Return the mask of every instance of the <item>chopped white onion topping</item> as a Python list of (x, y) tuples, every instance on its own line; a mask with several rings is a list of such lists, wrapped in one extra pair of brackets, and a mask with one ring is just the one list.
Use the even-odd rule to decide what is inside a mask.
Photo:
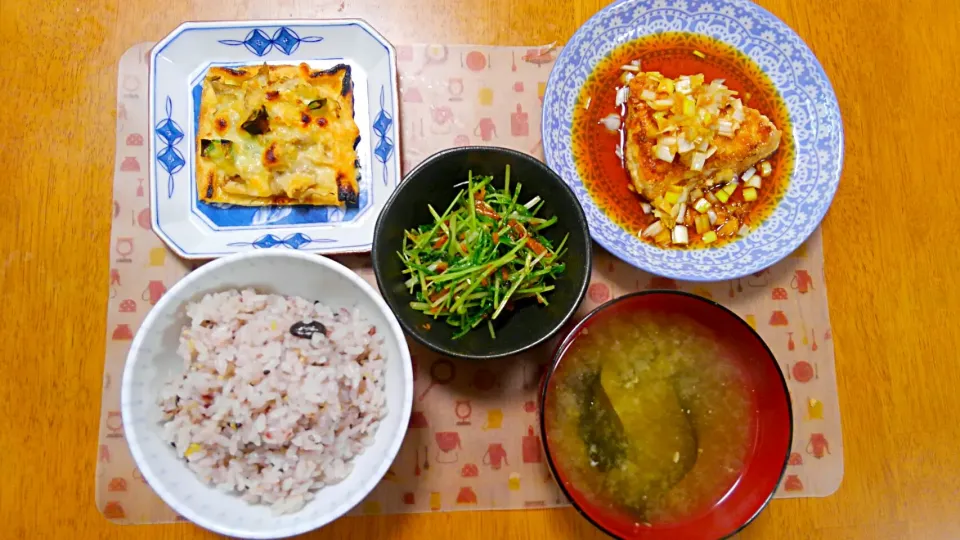
[(612, 113), (601, 119), (600, 123), (602, 123), (607, 130), (611, 132), (617, 132), (621, 126), (621, 121), (620, 117), (616, 114)]
[(631, 61), (631, 65), (635, 66), (639, 68), (641, 65), (641, 60), (639, 59), (635, 59)]
[(715, 225), (717, 221), (718, 217), (715, 211), (711, 209), (706, 212), (711, 225)]
[(642, 231), (641, 236), (646, 237), (652, 237), (657, 235), (661, 233), (664, 229), (662, 222), (658, 220), (650, 225)]
[(630, 72), (626, 72), (623, 76), (623, 80), (625, 83), (629, 83), (635, 78), (634, 74)]
[(629, 86), (624, 86), (619, 88), (618, 89), (616, 95), (616, 106), (620, 106), (626, 103), (629, 96)]
[(667, 98), (665, 99), (655, 99), (651, 105), (655, 110), (665, 110), (671, 108), (675, 101), (671, 98)]
[(584, 109), (586, 110), (589, 109), (592, 100), (592, 96), (588, 96), (584, 105)]
[(745, 186), (757, 189), (760, 189), (762, 181), (760, 175), (754, 175), (745, 181)]
[(687, 205), (684, 203), (680, 203), (679, 206), (679, 210), (676, 219), (679, 223), (680, 222), (684, 221), (685, 215), (686, 215)]
[(691, 158), (690, 165), (690, 169), (693, 171), (702, 171), (706, 161), (707, 157), (706, 153), (700, 152), (694, 152)]
[(746, 181), (756, 173), (756, 169), (755, 167), (751, 167), (745, 171), (741, 176), (742, 180)]
[(689, 240), (687, 228), (683, 225), (676, 225), (672, 232), (672, 242), (675, 244), (687, 244)]
[(639, 72), (640, 70), (639, 66), (636, 66), (632, 64), (628, 64), (630, 65), (625, 65), (621, 66), (621, 70), (625, 71), (634, 72)]
[(737, 123), (742, 123), (745, 119), (745, 114), (743, 110), (743, 105), (741, 99), (732, 99), (733, 112), (732, 116), (733, 120)]
[(738, 231), (738, 235), (744, 237), (748, 235), (750, 231), (749, 227), (745, 224), (743, 224)]
[(674, 159), (675, 155), (674, 151), (668, 146), (659, 144), (655, 146), (655, 156), (659, 159), (663, 161), (672, 163)]
[(674, 221), (678, 220), (679, 213), (683, 206), (685, 209), (685, 205), (680, 204), (676, 204), (671, 207), (670, 214), (671, 219), (676, 220)]
[[(744, 119), (745, 107), (736, 92), (726, 87), (722, 78), (705, 85), (703, 75), (681, 76), (676, 79), (667, 78), (656, 72), (645, 73), (644, 87), (639, 90), (639, 97), (654, 113), (656, 140), (654, 154), (661, 160), (673, 163), (678, 154), (682, 164), (691, 171), (704, 172), (706, 161), (718, 151), (716, 145), (712, 144), (717, 136), (734, 137)], [(724, 183), (730, 178), (718, 176), (717, 183)]]
[(725, 137), (732, 138), (735, 132), (734, 127), (732, 122), (728, 120), (719, 120), (717, 123), (718, 134)]
[(640, 205), (643, 212), (643, 213), (648, 215), (652, 212), (652, 207), (649, 203), (643, 202), (642, 201)]

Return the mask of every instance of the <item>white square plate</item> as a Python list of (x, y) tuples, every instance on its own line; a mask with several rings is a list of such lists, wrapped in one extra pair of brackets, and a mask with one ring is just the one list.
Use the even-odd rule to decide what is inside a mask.
[[(328, 253), (364, 252), (370, 250), (377, 215), (400, 179), (399, 151), (395, 128), (398, 100), (395, 51), (392, 45), (365, 22), (357, 20), (193, 22), (182, 24), (156, 45), (150, 53), (149, 116), (151, 217), (153, 230), (181, 257), (205, 259), (252, 249), (290, 249)], [(199, 202), (195, 174), (195, 145), (201, 83), (208, 67), (268, 64), (299, 64), (303, 61), (315, 69), (325, 69), (340, 64), (349, 64), (354, 85), (355, 119), (359, 129), (360, 193), (357, 207), (289, 206), (249, 207)]]

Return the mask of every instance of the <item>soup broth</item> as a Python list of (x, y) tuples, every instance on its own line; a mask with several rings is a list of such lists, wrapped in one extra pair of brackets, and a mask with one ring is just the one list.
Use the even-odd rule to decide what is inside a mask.
[(594, 504), (640, 523), (670, 523), (707, 511), (729, 491), (738, 480), (754, 432), (751, 395), (735, 356), (712, 338), (710, 330), (686, 318), (643, 313), (623, 313), (583, 330), (574, 340), (551, 379), (552, 390), (544, 407), (546, 434), (561, 480), (577, 489)]

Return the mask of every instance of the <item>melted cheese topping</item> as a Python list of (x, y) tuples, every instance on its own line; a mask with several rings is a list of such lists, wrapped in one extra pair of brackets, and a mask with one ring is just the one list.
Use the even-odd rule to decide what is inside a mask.
[(356, 147), (359, 131), (353, 118), (353, 98), (348, 66), (338, 66), (328, 71), (312, 71), (304, 64), (297, 66), (264, 66), (257, 68), (211, 68), (204, 81), (197, 141), (198, 193), (201, 200), (246, 205), (292, 204), (333, 205), (356, 202), (359, 191)]

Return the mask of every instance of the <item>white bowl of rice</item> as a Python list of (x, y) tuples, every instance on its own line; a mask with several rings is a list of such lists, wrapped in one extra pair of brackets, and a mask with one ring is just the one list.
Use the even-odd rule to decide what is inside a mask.
[(290, 251), (254, 251), (221, 258), (190, 273), (168, 291), (146, 317), (130, 348), (122, 381), (121, 408), (126, 437), (139, 470), (156, 493), (180, 515), (207, 529), (226, 535), (245, 538), (281, 538), (314, 530), (345, 514), (371, 492), (392, 464), (406, 432), (413, 399), (412, 363), (406, 341), (395, 318), (376, 290), (348, 268), (324, 257)]

